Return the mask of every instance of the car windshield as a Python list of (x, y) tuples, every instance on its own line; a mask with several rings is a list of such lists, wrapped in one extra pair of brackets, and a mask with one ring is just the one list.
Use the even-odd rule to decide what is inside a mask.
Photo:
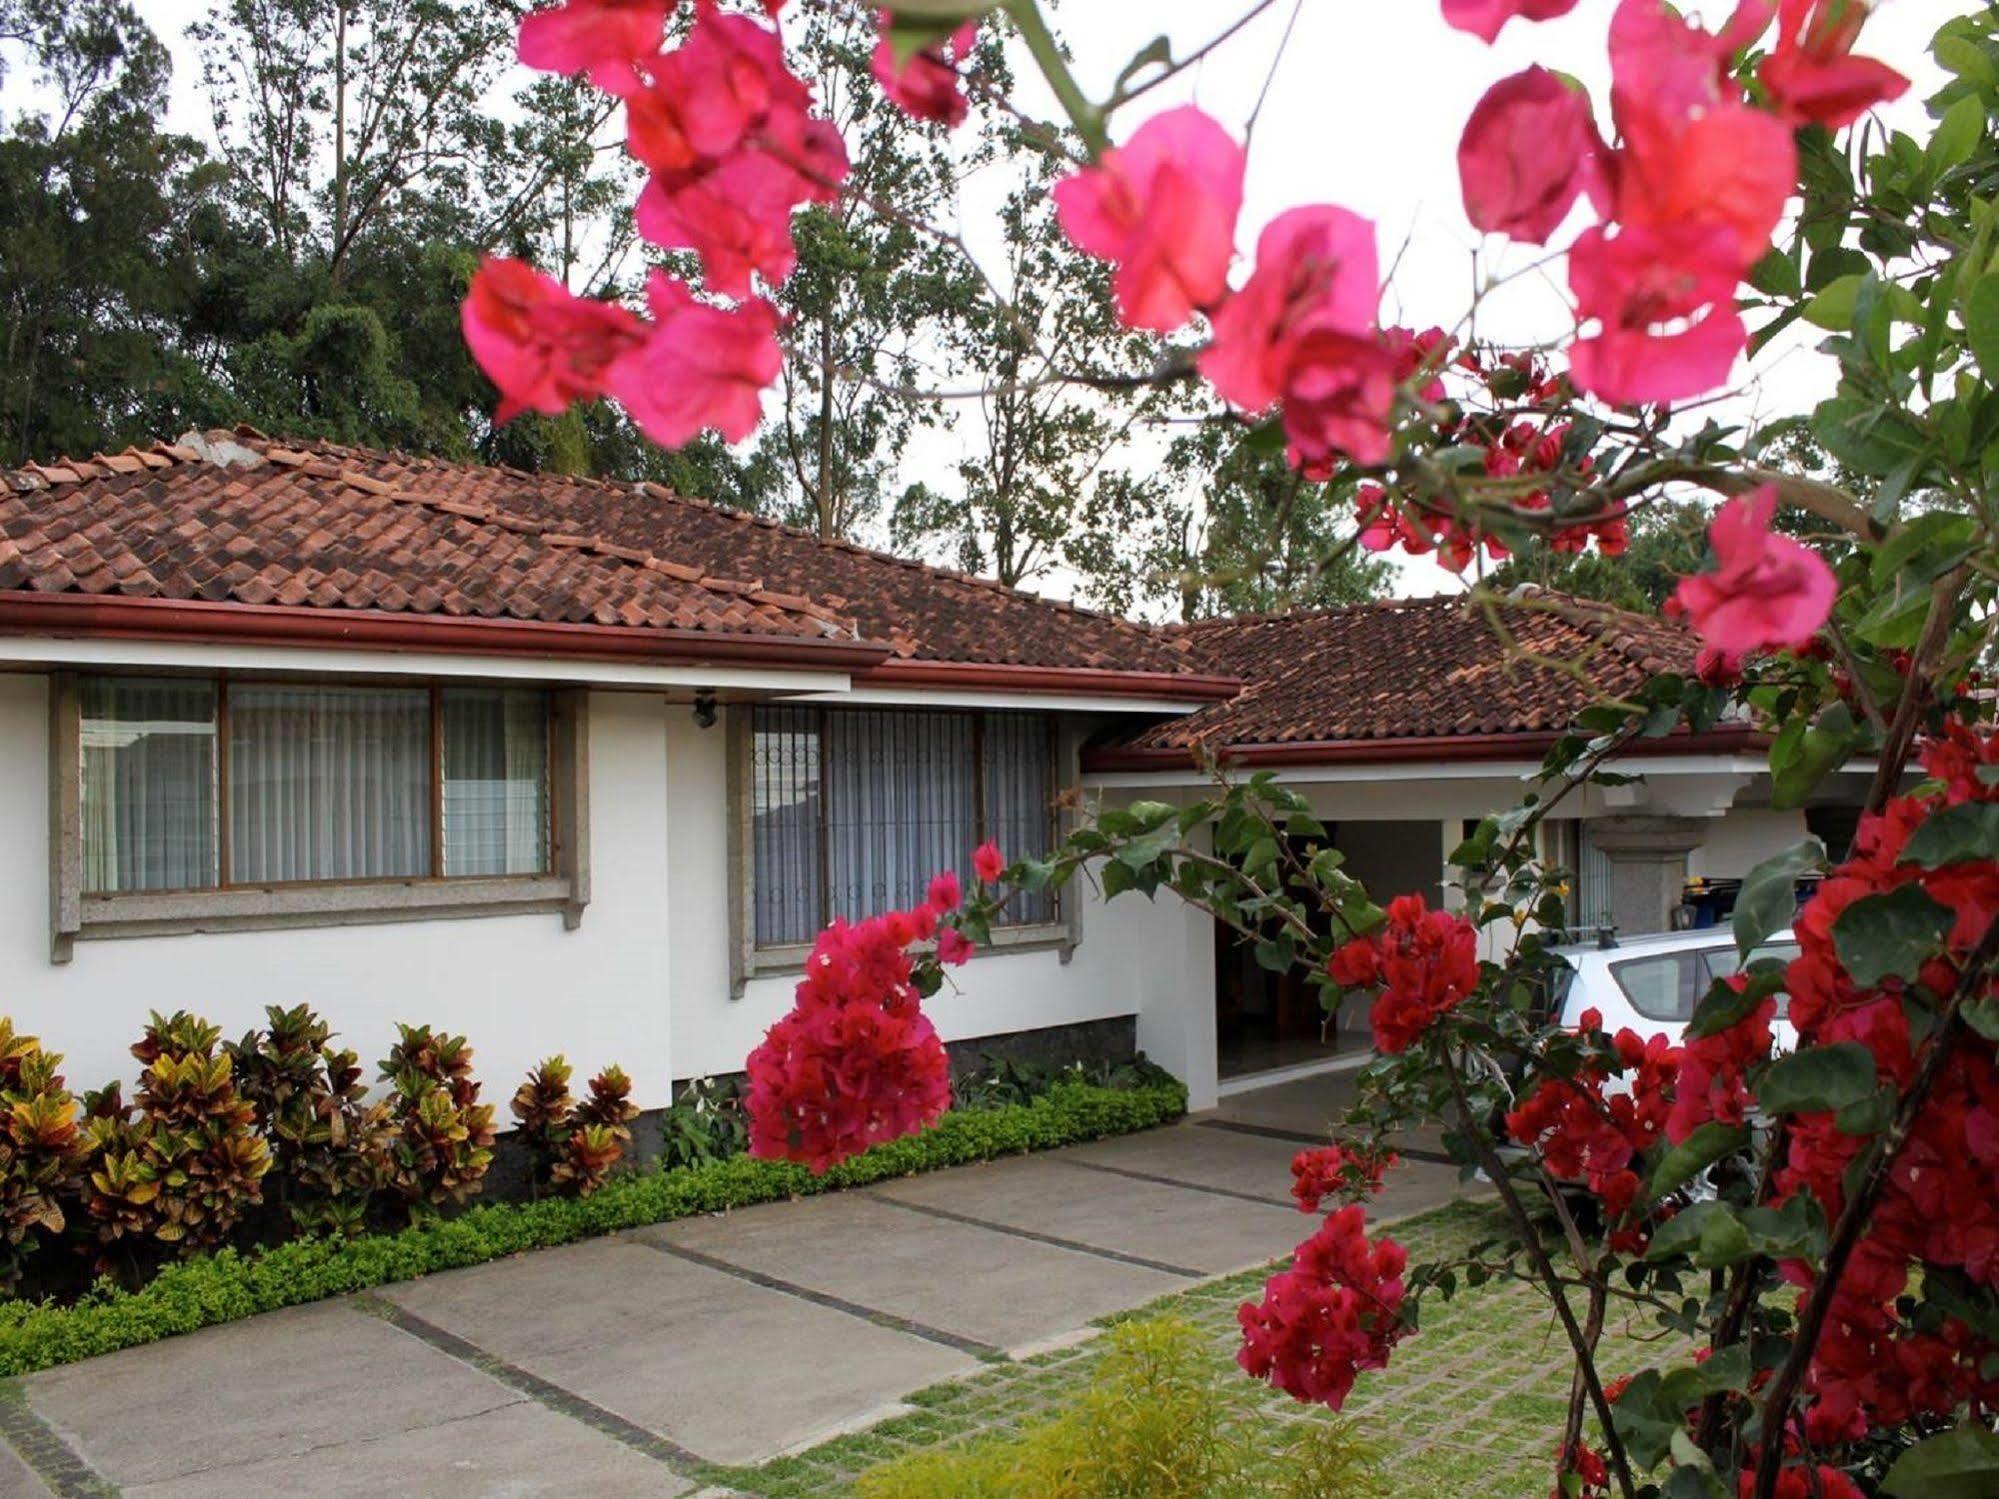
[[(1654, 1021), (1683, 1023), (1691, 1019), (1695, 1006), (1716, 979), (1733, 975), (1744, 965), (1733, 946), (1715, 946), (1631, 958), (1609, 964), (1613, 979), (1638, 1013)], [(1768, 958), (1787, 963), (1801, 951), (1795, 942), (1769, 943), (1751, 952), (1748, 963)], [(1779, 1016), (1784, 1015), (1785, 998), (1778, 996)]]

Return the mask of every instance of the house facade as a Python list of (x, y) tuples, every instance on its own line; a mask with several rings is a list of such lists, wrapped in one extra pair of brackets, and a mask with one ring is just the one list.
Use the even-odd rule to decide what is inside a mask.
[[(126, 1051), (149, 1009), (189, 1008), (240, 1034), (271, 1004), (311, 1003), (366, 1060), (383, 1055), (400, 1020), (466, 1033), (490, 1093), (501, 1097), (543, 1055), (628, 1069), (641, 1107), (666, 1105), (677, 1082), (733, 1071), (783, 1010), (811, 937), (829, 919), (907, 903), (985, 837), (1016, 853), (1047, 846), (1089, 800), (1199, 795), (1205, 756), (1273, 766), (1306, 791), (1356, 871), (1382, 891), (1441, 891), (1444, 856), (1468, 820), (1513, 803), (1546, 745), (1584, 702), (1691, 655), (1671, 626), (1598, 609), (1535, 608), (1500, 623), (1441, 601), (1174, 630), (1148, 628), (773, 525), (657, 488), (543, 476), (224, 432), (0, 475), (0, 931), (0, 1011), (66, 1055), (69, 1078), (84, 1087), (133, 1070)], [(1337, 1054), (1343, 1041), (1243, 968), (1232, 941), (1187, 907), (1076, 891), (1022, 905), (930, 1010), (955, 1049), (1115, 1050), (1136, 1044), (1188, 1081), (1197, 1108), (1231, 1075)], [(1806, 814), (1767, 812), (1753, 737), (1737, 729), (1630, 756), (1631, 785), (1595, 792), (1549, 831), (1584, 870), (1578, 915), (1634, 928), (1664, 924), (1688, 875), (1734, 875), (1803, 834)], [(1569, 671), (1507, 664), (1500, 634)]]

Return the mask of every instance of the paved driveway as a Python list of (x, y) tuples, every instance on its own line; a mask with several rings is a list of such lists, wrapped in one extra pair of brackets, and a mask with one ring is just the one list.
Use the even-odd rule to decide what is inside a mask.
[[(1288, 1162), (1313, 1106), (1290, 1096), (1268, 1124), (1241, 1111), (1107, 1142), (631, 1232), (276, 1313), (32, 1376), (0, 1391), (0, 1496), (129, 1494), (134, 1499), (405, 1496), (674, 1495), (699, 1491), (709, 1466), (755, 1463), (880, 1418), (911, 1390), (1083, 1333), (1094, 1318), (1286, 1253), (1309, 1226), (1288, 1202)], [(1452, 1168), (1416, 1158), (1379, 1205), (1386, 1217), (1446, 1202), (1457, 1190)]]

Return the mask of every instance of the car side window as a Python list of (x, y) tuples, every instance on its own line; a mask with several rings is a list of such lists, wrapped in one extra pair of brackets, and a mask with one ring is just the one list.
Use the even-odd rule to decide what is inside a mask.
[(1695, 1005), (1707, 986), (1706, 970), (1700, 952), (1690, 951), (1635, 958), (1609, 964), (1609, 971), (1618, 986), (1639, 1014), (1654, 1021), (1682, 1023), (1690, 1019)]
[[(1801, 949), (1796, 942), (1765, 943), (1750, 952), (1746, 961), (1740, 959), (1734, 946), (1720, 947), (1704, 950), (1702, 956), (1708, 977), (1707, 982), (1733, 975), (1749, 965), (1768, 958), (1786, 964), (1799, 956)], [(1777, 1016), (1782, 1019), (1787, 1013), (1788, 997), (1780, 994), (1777, 1000)]]

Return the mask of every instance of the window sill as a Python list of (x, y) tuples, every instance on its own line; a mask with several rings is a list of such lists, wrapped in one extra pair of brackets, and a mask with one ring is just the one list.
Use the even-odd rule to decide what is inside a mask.
[[(986, 957), (1056, 950), (1066, 963), (1079, 939), (1069, 923), (1059, 922), (1007, 928), (993, 932), (990, 942), (977, 948), (969, 961), (977, 962)], [(753, 949), (749, 957), (744, 980), (802, 974), (811, 951), (809, 944)], [(743, 986), (739, 981), (734, 997), (740, 998)]]
[(567, 876), (547, 875), (449, 880), (404, 880), (82, 896), (77, 939), (94, 940), (241, 930), (280, 929), (560, 912), (571, 929), (580, 923), (582, 907)]

